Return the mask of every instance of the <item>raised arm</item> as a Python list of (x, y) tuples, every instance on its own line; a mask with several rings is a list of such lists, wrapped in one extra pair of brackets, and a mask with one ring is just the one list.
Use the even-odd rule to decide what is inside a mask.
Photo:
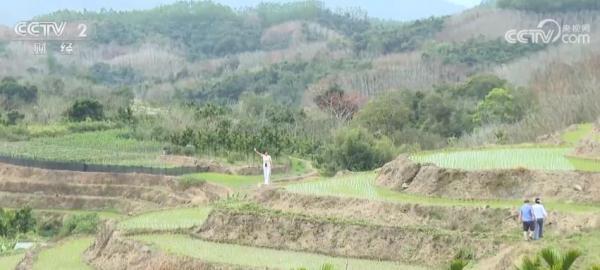
[(258, 155), (263, 156), (263, 154), (259, 152), (258, 152), (256, 148), (254, 148), (254, 150)]

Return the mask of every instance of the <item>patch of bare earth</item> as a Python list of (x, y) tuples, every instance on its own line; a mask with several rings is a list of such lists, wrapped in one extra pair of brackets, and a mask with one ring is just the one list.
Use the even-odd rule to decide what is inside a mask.
[(476, 251), (478, 257), (495, 252), (500, 247), (491, 240), (481, 236), (475, 237), (467, 233), (457, 234), (425, 227), (400, 227), (348, 222), (337, 220), (317, 218), (291, 214), (283, 214), (275, 212), (258, 212), (223, 209), (219, 209), (212, 212), (205, 223), (195, 231), (195, 236), (204, 240), (262, 247), (317, 253), (333, 256), (349, 257), (376, 260), (396, 261), (409, 264), (432, 265), (438, 265), (451, 259), (459, 249), (463, 248)]
[(594, 126), (593, 130), (587, 137), (580, 141), (574, 150), (570, 155), (581, 158), (590, 159), (600, 160), (600, 122), (596, 122)]
[(208, 183), (203, 183), (199, 185), (187, 188), (179, 184), (175, 177), (139, 174), (98, 173), (49, 170), (0, 164), (0, 205), (4, 207), (20, 207), (27, 205), (36, 208), (78, 209), (100, 210), (107, 209), (115, 209), (124, 212), (135, 212), (157, 208), (208, 203), (226, 195), (229, 191), (225, 188)]
[(516, 169), (507, 169), (472, 171), (456, 169), (442, 168), (432, 164), (422, 164), (416, 163), (404, 156), (400, 156), (395, 160), (387, 164), (381, 169), (377, 178), (377, 184), (397, 191), (434, 196), (441, 196), (453, 198), (474, 199), (518, 199), (539, 196), (547, 199), (587, 203), (600, 203), (600, 173), (569, 172), (557, 171), (536, 171), (522, 168)]

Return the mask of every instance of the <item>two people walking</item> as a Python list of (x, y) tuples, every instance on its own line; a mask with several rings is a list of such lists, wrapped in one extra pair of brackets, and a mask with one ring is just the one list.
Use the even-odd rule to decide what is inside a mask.
[(271, 156), (270, 156), (266, 150), (264, 153), (259, 153), (255, 147), (254, 149), (255, 152), (262, 157), (262, 166), (264, 178), (264, 185), (269, 185), (270, 183), (270, 179), (272, 164)]
[(543, 237), (543, 233), (544, 221), (548, 215), (542, 203), (540, 198), (536, 198), (534, 204), (531, 204), (530, 200), (526, 199), (523, 204), (519, 210), (519, 219), (523, 225), (523, 235), (525, 240), (537, 240)]

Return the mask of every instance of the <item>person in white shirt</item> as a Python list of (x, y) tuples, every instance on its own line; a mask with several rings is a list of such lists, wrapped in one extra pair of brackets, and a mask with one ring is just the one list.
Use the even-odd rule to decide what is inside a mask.
[(536, 198), (535, 200), (535, 204), (532, 205), (532, 210), (535, 222), (534, 240), (539, 240), (537, 239), (543, 238), (543, 229), (544, 221), (547, 217), (548, 215), (544, 207), (541, 202), (540, 198)]
[(263, 160), (263, 166), (262, 164), (263, 169), (264, 179), (264, 183), (265, 185), (269, 185), (270, 183), (270, 179), (272, 163), (271, 157), (266, 150), (264, 154), (257, 151), (255, 147), (254, 150), (257, 154), (261, 156)]

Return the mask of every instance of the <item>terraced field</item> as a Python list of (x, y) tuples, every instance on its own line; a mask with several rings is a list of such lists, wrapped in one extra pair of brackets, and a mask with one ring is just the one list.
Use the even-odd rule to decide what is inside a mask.
[(211, 207), (196, 207), (192, 208), (169, 209), (158, 211), (145, 213), (125, 220), (119, 223), (119, 228), (125, 230), (169, 230), (186, 228), (190, 228), (194, 226), (201, 225), (207, 217), (211, 210)]
[(503, 146), (479, 149), (454, 149), (439, 151), (417, 153), (411, 156), (412, 160), (423, 163), (433, 163), (441, 167), (470, 170), (506, 169), (521, 168), (525, 168), (537, 170), (568, 171), (578, 170), (581, 171), (600, 172), (600, 160), (592, 160), (573, 157), (569, 154), (573, 152), (575, 146), (592, 132), (593, 128), (593, 124), (581, 124), (570, 130), (560, 134), (560, 140), (564, 143), (560, 146), (549, 147), (545, 145), (527, 144), (523, 145)]
[(87, 265), (81, 256), (86, 248), (90, 246), (93, 240), (93, 237), (83, 237), (85, 238), (66, 239), (54, 247), (41, 251), (36, 260), (33, 266), (33, 270), (46, 270), (50, 269), (73, 270), (80, 270), (93, 269)]
[(185, 181), (194, 182), (203, 181), (207, 181), (216, 184), (222, 185), (230, 188), (235, 191), (239, 191), (246, 190), (257, 187), (263, 182), (262, 176), (231, 175), (216, 173), (199, 173), (183, 176)]
[(566, 157), (567, 154), (572, 151), (572, 148), (545, 148), (530, 147), (526, 148), (497, 148), (476, 150), (460, 151), (451, 151), (416, 154), (411, 157), (414, 161), (425, 163), (433, 163), (441, 167), (472, 170), (502, 169), (525, 168), (539, 170), (550, 170), (569, 171), (573, 170), (592, 171), (600, 171), (600, 162), (587, 162), (580, 160)]
[(192, 204), (196, 205), (210, 202), (227, 193), (225, 188), (207, 184), (187, 189), (180, 188), (177, 179), (172, 177), (136, 174), (87, 173), (64, 171), (55, 171), (0, 164), (0, 202), (2, 206), (16, 208), (28, 205), (33, 208), (44, 209), (82, 210), (119, 213), (139, 212), (187, 204)]
[(248, 266), (264, 268), (265, 267), (283, 269), (296, 269), (301, 267), (305, 267), (309, 269), (319, 269), (323, 264), (327, 263), (331, 264), (337, 269), (379, 269), (383, 270), (402, 269), (410, 270), (427, 269), (421, 267), (404, 265), (392, 262), (373, 261), (326, 256), (302, 252), (287, 251), (217, 243), (200, 240), (180, 235), (162, 234), (155, 235), (146, 235), (134, 236), (133, 239), (147, 243), (170, 253), (198, 258), (204, 261), (210, 262), (243, 265)]
[[(426, 196), (414, 194), (396, 192), (377, 186), (375, 180), (376, 174), (371, 172), (365, 173), (358, 173), (331, 179), (322, 179), (286, 185), (285, 188), (288, 191), (303, 194), (319, 196), (334, 196), (360, 198), (372, 200), (419, 204), (426, 205), (453, 206), (478, 207), (509, 208), (515, 208), (521, 204), (522, 200), (509, 200), (505, 199), (493, 200), (466, 200)], [(571, 203), (546, 201), (547, 207), (558, 211), (579, 212), (600, 212), (600, 205), (595, 205)]]
[(35, 138), (28, 141), (10, 142), (0, 142), (0, 154), (9, 155), (16, 155), (21, 157), (61, 161), (78, 161), (96, 164), (123, 165), (130, 165), (160, 167), (167, 167), (158, 158), (162, 152), (163, 145), (159, 143), (125, 138), (122, 136), (123, 130), (108, 130), (106, 131), (76, 133), (55, 137), (45, 137)]
[(19, 254), (0, 256), (0, 269), (14, 269), (24, 256), (24, 252)]

